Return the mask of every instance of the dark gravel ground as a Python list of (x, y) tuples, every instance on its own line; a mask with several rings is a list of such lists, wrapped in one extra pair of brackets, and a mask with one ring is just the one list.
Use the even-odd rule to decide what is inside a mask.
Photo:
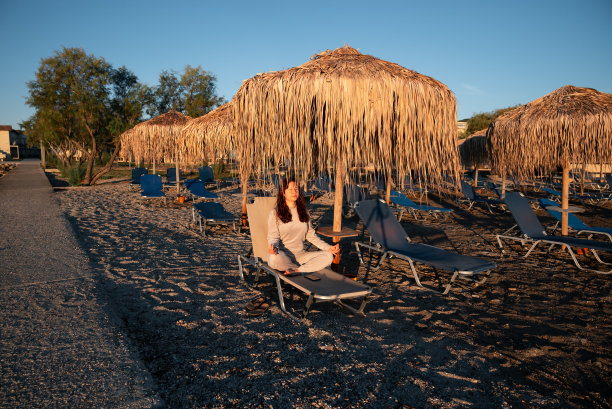
[[(264, 278), (254, 290), (238, 279), (236, 256), (249, 250), (249, 237), (224, 227), (214, 229), (202, 240), (190, 219), (190, 207), (152, 202), (139, 206), (137, 193), (129, 190), (127, 184), (108, 184), (98, 187), (56, 192), (102, 291), (107, 294), (112, 313), (155, 381), (159, 395), (168, 407), (283, 407), (556, 408), (608, 408), (612, 406), (612, 333), (611, 278), (577, 270), (568, 255), (556, 249), (548, 255), (541, 252), (526, 260), (520, 257), (525, 251), (515, 244), (502, 256), (493, 236), (514, 224), (509, 214), (457, 208), (453, 217), (442, 220), (408, 221), (402, 224), (413, 240), (496, 261), (499, 266), (485, 284), (475, 287), (470, 283), (458, 286), (447, 297), (416, 287), (406, 262), (393, 259), (375, 273), (359, 265), (353, 246), (343, 245), (343, 266), (375, 289), (364, 317), (354, 316), (333, 304), (317, 304), (306, 321), (292, 321), (279, 310), (272, 281)], [(608, 203), (600, 206), (587, 205), (582, 218), (589, 224), (611, 227), (612, 205)], [(247, 317), (245, 304), (260, 292), (268, 297), (272, 307), (262, 317)], [(308, 204), (314, 217), (323, 225), (331, 220), (331, 201), (323, 198)], [(424, 283), (438, 288), (449, 276), (421, 265)], [(234, 188), (220, 190), (224, 207), (238, 215), (240, 205)], [(298, 310), (304, 301), (296, 293), (289, 306)], [(356, 216), (345, 220), (350, 227), (361, 228)], [(539, 209), (540, 220), (550, 224), (551, 220)], [(438, 200), (438, 204), (453, 208), (451, 201)]]

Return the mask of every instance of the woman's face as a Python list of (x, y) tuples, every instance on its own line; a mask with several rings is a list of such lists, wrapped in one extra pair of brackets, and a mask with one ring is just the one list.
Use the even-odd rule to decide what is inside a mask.
[(284, 192), (285, 199), (292, 202), (297, 200), (299, 196), (299, 189), (295, 182), (291, 181), (288, 185)]

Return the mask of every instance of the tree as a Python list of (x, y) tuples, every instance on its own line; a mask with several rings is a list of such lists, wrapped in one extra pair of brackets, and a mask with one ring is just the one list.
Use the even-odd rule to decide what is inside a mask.
[[(28, 104), (36, 109), (36, 113), (22, 125), (27, 129), (31, 139), (44, 143), (61, 159), (65, 166), (69, 166), (71, 159), (77, 151), (88, 161), (83, 184), (93, 184), (98, 178), (111, 169), (120, 146), (118, 135), (137, 123), (142, 114), (142, 105), (139, 101), (140, 94), (147, 91), (137, 82), (137, 78), (124, 67), (114, 70), (104, 59), (89, 55), (81, 48), (63, 48), (51, 57), (42, 60), (35, 79), (27, 84), (29, 91)], [(95, 159), (101, 151), (113, 147), (113, 153), (106, 167), (93, 174)]]
[(467, 137), (478, 131), (486, 128), (498, 117), (504, 113), (517, 107), (516, 106), (509, 107), (500, 109), (493, 111), (487, 112), (483, 112), (476, 114), (467, 120), (467, 127), (463, 137)]
[(170, 71), (162, 71), (159, 77), (159, 85), (152, 90), (154, 101), (148, 108), (147, 112), (152, 116), (156, 116), (174, 110), (185, 114), (192, 117), (197, 117), (207, 113), (225, 102), (223, 98), (216, 95), (216, 77), (212, 74), (204, 70), (200, 66), (193, 68), (188, 64), (178, 79), (178, 72)]

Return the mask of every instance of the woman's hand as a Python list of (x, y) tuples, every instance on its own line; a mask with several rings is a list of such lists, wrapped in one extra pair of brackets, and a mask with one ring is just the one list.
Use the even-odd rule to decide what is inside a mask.
[(335, 245), (330, 247), (328, 250), (329, 251), (333, 254), (336, 255), (339, 253), (340, 249), (339, 244), (335, 244)]
[(271, 244), (270, 246), (269, 244), (269, 250), (268, 248), (269, 254), (274, 254), (274, 255), (278, 254), (278, 249), (275, 245)]

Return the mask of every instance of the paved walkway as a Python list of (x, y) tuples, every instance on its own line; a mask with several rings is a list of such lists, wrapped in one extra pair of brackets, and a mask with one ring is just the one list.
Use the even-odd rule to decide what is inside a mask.
[(163, 406), (154, 390), (154, 384), (148, 372), (119, 330), (120, 325), (111, 315), (106, 295), (96, 279), (97, 272), (89, 267), (87, 255), (80, 248), (38, 160), (27, 160), (17, 163), (17, 168), (0, 178), (0, 407), (57, 407), (138, 408)]

